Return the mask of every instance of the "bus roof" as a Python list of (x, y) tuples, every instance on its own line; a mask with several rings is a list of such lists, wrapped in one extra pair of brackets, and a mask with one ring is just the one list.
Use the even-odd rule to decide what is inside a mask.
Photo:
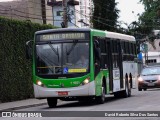
[(85, 32), (86, 31), (87, 32), (88, 30), (88, 32), (92, 29), (86, 28), (60, 28), (56, 29), (50, 29), (38, 31), (34, 34), (42, 34), (43, 32), (43, 34), (47, 33), (56, 32), (64, 32), (68, 31), (73, 32), (77, 31), (81, 32), (81, 31)]
[(106, 31), (105, 30), (106, 34), (107, 39), (108, 38), (112, 38), (125, 40), (130, 41), (135, 41), (135, 37), (129, 35), (118, 33)]
[(79, 32), (84, 31), (82, 32), (87, 32), (91, 31), (104, 33), (106, 36), (104, 37), (111, 38), (120, 39), (130, 41), (135, 41), (135, 38), (132, 36), (119, 33), (106, 31), (99, 30), (87, 28), (60, 28), (56, 29), (50, 29), (38, 31), (34, 34), (42, 34), (56, 32), (64, 32), (68, 31), (73, 32), (78, 31)]

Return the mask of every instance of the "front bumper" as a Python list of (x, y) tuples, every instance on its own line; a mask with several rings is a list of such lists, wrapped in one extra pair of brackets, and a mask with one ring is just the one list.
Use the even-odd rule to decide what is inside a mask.
[[(47, 88), (39, 86), (35, 84), (33, 84), (34, 88), (34, 92), (35, 98), (40, 98), (55, 97), (70, 97), (85, 96), (94, 96), (95, 94), (95, 82), (93, 81), (89, 83), (88, 84), (76, 87), (66, 88)], [(58, 96), (58, 92), (64, 92), (62, 91), (67, 91), (68, 93), (68, 95), (66, 96)]]
[(143, 81), (144, 82), (138, 82), (138, 88), (143, 88), (141, 89), (146, 88), (160, 88), (160, 81), (153, 82), (151, 83)]

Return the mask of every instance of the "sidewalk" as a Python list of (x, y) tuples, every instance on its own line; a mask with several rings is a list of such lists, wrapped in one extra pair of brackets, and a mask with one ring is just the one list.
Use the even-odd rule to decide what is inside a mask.
[(47, 104), (47, 100), (46, 99), (42, 99), (40, 100), (32, 98), (33, 99), (28, 99), (24, 100), (16, 101), (4, 103), (0, 103), (0, 110), (5, 111), (10, 111), (20, 109), (31, 107), (39, 106), (42, 105), (46, 105)]

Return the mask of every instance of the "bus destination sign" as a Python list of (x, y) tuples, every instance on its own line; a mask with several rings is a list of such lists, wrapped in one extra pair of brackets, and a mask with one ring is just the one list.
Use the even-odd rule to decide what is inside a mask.
[(71, 40), (76, 39), (85, 39), (86, 38), (85, 34), (86, 36), (86, 33), (58, 33), (54, 34), (55, 33), (51, 34), (40, 35), (40, 41), (55, 40), (63, 40), (67, 39)]

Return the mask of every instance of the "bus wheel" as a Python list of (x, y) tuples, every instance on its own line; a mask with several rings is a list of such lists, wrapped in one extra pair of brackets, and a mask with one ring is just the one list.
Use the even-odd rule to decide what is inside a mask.
[(132, 89), (131, 82), (133, 81), (129, 81), (127, 82), (128, 84), (128, 97), (132, 96), (131, 95), (131, 87)]
[(138, 88), (138, 91), (142, 91), (142, 88)]
[(47, 98), (47, 102), (49, 107), (52, 108), (56, 107), (57, 105), (57, 98)]
[(125, 90), (123, 92), (123, 96), (124, 98), (132, 96), (131, 95), (131, 88), (130, 83), (127, 78), (126, 80), (125, 84), (126, 82), (125, 86)]
[(148, 89), (146, 88), (142, 89), (145, 91)]
[(114, 95), (115, 98), (120, 98), (121, 97), (120, 94), (121, 96), (120, 92), (115, 92)]
[(105, 101), (105, 88), (103, 83), (102, 87), (102, 91), (101, 96), (97, 96), (96, 98), (96, 102), (99, 104), (103, 104)]

